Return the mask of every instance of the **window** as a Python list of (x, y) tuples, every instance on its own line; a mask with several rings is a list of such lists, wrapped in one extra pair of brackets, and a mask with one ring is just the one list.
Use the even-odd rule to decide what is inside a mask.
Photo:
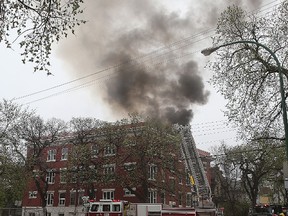
[(175, 172), (176, 169), (175, 164), (175, 159), (174, 158), (170, 158), (172, 159), (167, 163), (169, 163), (170, 169), (171, 172)]
[(111, 145), (107, 145), (104, 149), (104, 155), (107, 156), (111, 155), (115, 155), (115, 146), (110, 144)]
[(136, 188), (132, 188), (132, 190), (131, 192), (130, 190), (126, 188), (122, 189), (124, 190), (124, 196), (128, 197), (129, 196), (135, 196), (134, 192), (133, 194), (132, 191), (135, 191), (136, 191)]
[(190, 177), (189, 173), (186, 172), (186, 185), (190, 185)]
[(111, 190), (103, 190), (103, 199), (107, 199), (105, 200), (109, 199), (112, 199), (113, 201), (114, 197), (114, 188), (113, 190), (109, 189)]
[(99, 153), (99, 148), (97, 144), (93, 144), (91, 147), (91, 156), (93, 157), (97, 157)]
[(182, 193), (179, 193), (178, 196), (179, 207), (181, 205), (182, 207)]
[(88, 192), (89, 197), (95, 200), (97, 200), (96, 193), (97, 193), (97, 189), (89, 189)]
[(64, 216), (66, 214), (62, 213), (58, 213), (58, 216)]
[(182, 180), (182, 176), (180, 176), (182, 175), (178, 176), (178, 182), (179, 184), (183, 184)]
[(149, 203), (156, 203), (157, 199), (157, 191), (154, 189), (150, 189), (149, 192)]
[(33, 212), (29, 212), (29, 216), (35, 216), (37, 215)]
[(60, 183), (66, 183), (67, 182), (66, 179), (67, 172), (67, 168), (60, 168)]
[(83, 199), (82, 198), (84, 195), (84, 191), (83, 190), (79, 190), (78, 193), (78, 205), (82, 205), (83, 203)]
[(70, 191), (70, 205), (75, 205), (76, 203), (76, 195), (75, 191)]
[(52, 149), (48, 150), (47, 162), (48, 161), (56, 161), (56, 149)]
[(132, 138), (132, 137), (127, 141), (127, 145), (130, 147), (133, 147), (137, 145), (137, 141), (136, 138)]
[(62, 148), (61, 156), (61, 160), (67, 160), (68, 158), (68, 148), (66, 147), (64, 148)]
[(174, 177), (170, 177), (169, 181), (170, 183), (170, 189), (173, 194), (175, 194), (175, 189), (176, 191), (175, 185), (175, 181)]
[(98, 175), (98, 172), (97, 167), (94, 165), (90, 165), (89, 168), (89, 173), (90, 171), (89, 177), (91, 181), (96, 182), (98, 177), (97, 173)]
[(103, 204), (102, 208), (103, 212), (107, 212), (105, 211), (110, 212), (110, 204)]
[(113, 175), (115, 172), (115, 164), (110, 164), (108, 165), (104, 165), (104, 174), (107, 175)]
[(130, 171), (135, 170), (136, 166), (136, 162), (127, 162), (129, 163), (124, 163), (124, 168), (126, 171)]
[(35, 191), (29, 191), (29, 199), (32, 199), (37, 198), (37, 193), (39, 192)]
[[(70, 205), (76, 205), (76, 190), (71, 190), (70, 193)], [(83, 204), (83, 200), (82, 198), (84, 195), (84, 191), (82, 190), (78, 190), (78, 195), (77, 193), (78, 198), (78, 202), (77, 205), (81, 205)]]
[(47, 206), (52, 206), (53, 205), (54, 197), (54, 192), (47, 192), (46, 202)]
[(120, 206), (120, 204), (112, 204), (112, 212), (120, 212), (121, 211)]
[(96, 211), (97, 212), (99, 208), (99, 205), (97, 204), (93, 204), (91, 207), (91, 211)]
[(191, 193), (187, 193), (186, 196), (186, 207), (191, 207), (192, 201), (192, 194)]
[(33, 177), (38, 178), (39, 176), (39, 170), (33, 170)]
[(162, 191), (160, 195), (161, 202), (162, 204), (166, 204), (166, 198), (165, 191)]
[(149, 166), (149, 180), (155, 180), (156, 179), (157, 167), (156, 165), (152, 164), (150, 165)]
[(66, 192), (59, 192), (59, 206), (65, 206)]
[(53, 170), (47, 170), (46, 178), (46, 182), (49, 184), (54, 184), (55, 182), (55, 171)]
[(70, 182), (68, 183), (76, 183), (79, 177), (78, 171), (79, 173), (79, 168), (78, 166), (78, 170), (76, 166), (74, 166), (70, 168), (67, 172), (67, 178), (66, 180)]

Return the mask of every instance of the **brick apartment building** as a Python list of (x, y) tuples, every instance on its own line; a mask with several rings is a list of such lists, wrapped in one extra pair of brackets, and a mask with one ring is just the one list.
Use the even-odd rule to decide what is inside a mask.
[[(193, 205), (192, 189), (179, 146), (168, 140), (163, 143), (155, 141), (158, 137), (144, 138), (134, 131), (129, 129), (125, 136), (110, 135), (106, 137), (106, 134), (89, 135), (79, 143), (75, 142), (77, 135), (64, 135), (61, 139), (42, 149), (37, 160), (41, 163), (40, 167), (36, 162), (33, 168), (33, 175), (27, 186), (22, 202), (23, 214), (31, 216), (42, 215), (43, 207), (46, 206), (47, 211), (47, 215), (56, 216), (62, 216), (75, 215), (75, 212), (82, 214), (84, 209), (82, 197), (87, 195), (91, 199), (97, 200), (104, 199), (111, 199), (124, 200), (134, 203), (144, 202), (155, 203), (162, 203), (166, 205), (181, 207), (187, 207)], [(209, 153), (204, 151), (199, 150), (200, 157), (203, 156), (204, 161), (203, 163), (208, 180), (210, 183), (210, 164)], [(35, 150), (33, 149), (28, 149), (27, 156), (29, 158)], [(165, 144), (164, 149), (161, 145)], [(38, 180), (42, 178), (42, 182)]]

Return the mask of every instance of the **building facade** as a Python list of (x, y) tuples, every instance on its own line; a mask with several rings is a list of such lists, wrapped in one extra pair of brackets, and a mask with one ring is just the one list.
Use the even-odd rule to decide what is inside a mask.
[[(84, 214), (83, 197), (88, 197), (93, 200), (108, 199), (124, 200), (134, 203), (144, 202), (153, 203), (161, 203), (165, 205), (180, 207), (189, 207), (194, 205), (192, 195), (191, 184), (179, 146), (176, 142), (173, 143), (173, 136), (158, 137), (154, 132), (142, 134), (129, 129), (129, 132), (118, 134), (106, 132), (87, 136), (81, 142), (77, 142), (77, 135), (64, 136), (59, 140), (44, 148), (38, 158), (38, 163), (34, 163), (33, 172), (22, 201), (23, 211), (23, 215), (35, 216), (43, 214), (43, 207), (47, 210), (47, 215), (64, 216), (79, 214)], [(205, 163), (203, 163), (208, 179), (210, 179), (210, 163), (208, 157), (209, 153), (199, 150), (199, 154), (205, 157)], [(27, 157), (31, 156), (36, 149), (28, 149)]]

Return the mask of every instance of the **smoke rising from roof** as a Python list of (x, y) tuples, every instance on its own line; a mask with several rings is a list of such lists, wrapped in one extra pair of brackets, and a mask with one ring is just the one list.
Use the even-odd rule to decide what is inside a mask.
[[(85, 12), (88, 23), (81, 27), (76, 33), (76, 37), (73, 41), (73, 46), (64, 43), (59, 55), (64, 59), (73, 70), (76, 77), (95, 72), (104, 67), (121, 64), (110, 73), (114, 74), (106, 81), (104, 87), (92, 89), (94, 97), (101, 97), (114, 113), (120, 117), (131, 112), (138, 112), (174, 123), (178, 123), (184, 125), (189, 123), (193, 117), (193, 105), (207, 103), (209, 94), (204, 85), (197, 59), (189, 58), (182, 58), (177, 61), (172, 59), (187, 52), (187, 49), (180, 49), (176, 52), (171, 50), (166, 54), (160, 52), (135, 60), (135, 57), (142, 56), (158, 48), (180, 40), (186, 36), (195, 34), (205, 27), (204, 29), (215, 26), (219, 14), (226, 6), (227, 0), (222, 0), (223, 4), (219, 8), (219, 2), (211, 4), (211, 1), (192, 1), (186, 12), (182, 13), (167, 9), (156, 0), (136, 1), (131, 0), (119, 1), (112, 0), (106, 1), (87, 0)], [(209, 11), (206, 17), (202, 15), (201, 10)], [(175, 1), (164, 2), (176, 4)]]

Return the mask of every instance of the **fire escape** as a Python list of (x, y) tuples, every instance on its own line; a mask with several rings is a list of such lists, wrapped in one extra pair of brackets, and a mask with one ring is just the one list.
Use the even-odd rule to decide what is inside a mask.
[(197, 150), (196, 145), (191, 132), (191, 126), (189, 125), (185, 126), (175, 125), (175, 127), (179, 132), (182, 137), (181, 148), (181, 150), (188, 174), (192, 176), (195, 183), (196, 188), (196, 192), (199, 198), (203, 200), (211, 200), (211, 189), (204, 169), (203, 164), (200, 158), (199, 154)]

